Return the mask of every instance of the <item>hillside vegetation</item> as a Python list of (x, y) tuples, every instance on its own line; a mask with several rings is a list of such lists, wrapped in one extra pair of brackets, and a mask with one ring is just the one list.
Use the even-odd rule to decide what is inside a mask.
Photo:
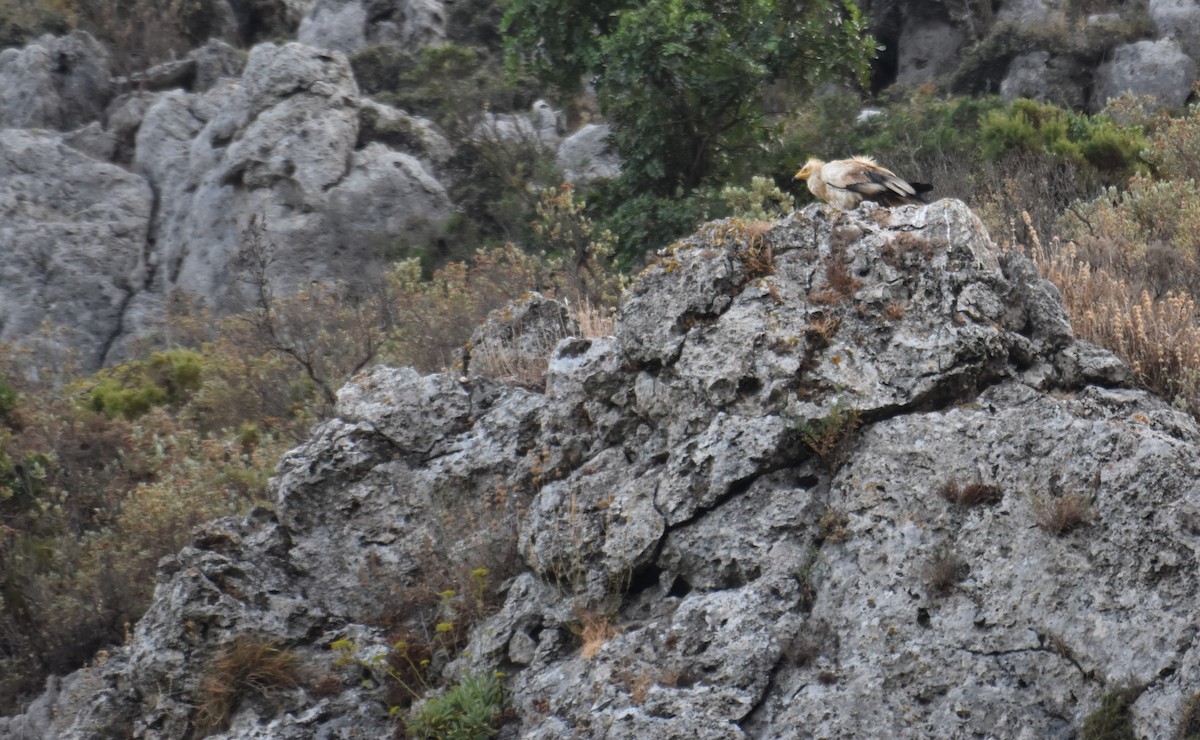
[[(0, 713), (10, 712), (50, 674), (76, 669), (105, 645), (121, 642), (149, 603), (158, 559), (179, 550), (199, 522), (266, 504), (266, 481), (280, 456), (330, 413), (336, 392), (351, 376), (377, 363), (411, 365), (422, 371), (454, 370), (459, 350), (486, 315), (533, 290), (567, 299), (586, 323), (601, 332), (627, 278), (663, 247), (708, 219), (736, 215), (752, 220), (771, 220), (811, 197), (790, 178), (805, 157), (868, 153), (906, 177), (934, 183), (934, 196), (966, 200), (1005, 249), (1026, 249), (1062, 293), (1078, 335), (1110, 349), (1129, 363), (1140, 383), (1200, 419), (1200, 339), (1195, 298), (1200, 282), (1200, 109), (1148, 113), (1136, 100), (1115, 101), (1108, 114), (1091, 116), (1025, 100), (949, 97), (934, 89), (897, 92), (870, 102), (875, 114), (863, 116), (864, 96), (847, 92), (811, 96), (817, 82), (833, 77), (852, 85), (864, 78), (869, 51), (852, 14), (847, 36), (828, 39), (822, 75), (800, 75), (806, 59), (715, 57), (698, 39), (663, 38), (672, 23), (666, 4), (651, 3), (614, 27), (573, 67), (556, 58), (579, 39), (557, 37), (547, 46), (537, 12), (550, 4), (524, 0), (502, 25), (496, 3), (465, 3), (451, 20), (449, 44), (413, 52), (369, 48), (352, 59), (362, 89), (433, 119), (453, 135), (470, 129), (470, 112), (485, 104), (516, 110), (552, 89), (573, 120), (587, 115), (579, 98), (579, 75), (607, 70), (597, 81), (598, 104), (614, 125), (616, 146), (632, 165), (621, 180), (573, 189), (535, 149), (501, 149), (476, 142), (456, 144), (452, 196), (461, 209), (446, 231), (446, 247), (402, 260), (370, 291), (326, 284), (295, 295), (278, 295), (256, 267), (271, 258), (269, 243), (246, 254), (245, 279), (258, 288), (259, 304), (244, 314), (217, 319), (195, 311), (187, 295), (135, 360), (91, 374), (79, 372), (72, 358), (0, 347)], [(120, 64), (135, 70), (205, 38), (203, 4), (67, 0), (19, 0), (0, 7), (0, 45), (15, 45), (43, 33), (86, 27), (123, 54)], [(730, 99), (688, 98), (673, 111), (676, 91), (633, 82), (669, 79), (687, 69), (690, 88)], [(646, 75), (647, 49), (665, 44), (683, 49), (658, 75)], [(744, 39), (762, 4), (747, 2), (742, 26), (723, 26), (711, 17), (690, 19)], [(688, 137), (661, 127), (672, 112), (687, 121)], [(807, 17), (788, 20), (810, 35), (824, 27)], [(118, 12), (133, 11), (142, 22), (114, 27)], [(548, 55), (523, 68), (520, 60), (535, 48)], [(272, 30), (268, 23), (249, 32), (246, 43)], [(670, 67), (704, 56), (710, 66)], [(764, 48), (794, 27), (760, 40)], [(507, 41), (509, 75), (502, 72)]]

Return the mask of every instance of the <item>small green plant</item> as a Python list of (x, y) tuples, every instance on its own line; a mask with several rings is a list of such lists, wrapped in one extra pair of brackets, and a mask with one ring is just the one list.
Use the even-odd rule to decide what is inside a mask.
[(841, 397), (830, 406), (828, 415), (816, 420), (800, 419), (794, 429), (799, 438), (822, 462), (831, 471), (836, 471), (844, 460), (855, 433), (861, 422), (859, 410), (850, 406)]
[(478, 673), (469, 676), (444, 694), (430, 699), (422, 704), (406, 725), (410, 737), (443, 740), (483, 740), (496, 735), (498, 719), (506, 704), (506, 696), (498, 673)]
[(766, 221), (790, 214), (794, 209), (795, 204), (793, 195), (783, 192), (771, 178), (756, 175), (752, 177), (749, 189), (727, 184), (720, 193), (734, 217), (759, 221)]
[(1085, 718), (1078, 735), (1079, 740), (1138, 740), (1133, 727), (1130, 708), (1145, 689), (1144, 685), (1128, 683), (1106, 693), (1101, 697), (1100, 706)]

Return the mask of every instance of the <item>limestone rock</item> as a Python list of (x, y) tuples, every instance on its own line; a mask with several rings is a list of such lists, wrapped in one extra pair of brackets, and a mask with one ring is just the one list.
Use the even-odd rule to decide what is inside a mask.
[[(105, 111), (106, 125), (94, 120), (60, 137), (14, 129), (3, 136), (9, 177), (2, 183), (8, 279), (0, 283), (0, 305), (12, 306), (0, 316), (0, 339), (17, 340), (38, 332), (44, 319), (51, 335), (61, 327), (64, 334), (47, 351), (76, 335), (84, 367), (121, 359), (133, 340), (156, 329), (167, 296), (177, 289), (187, 292), (221, 313), (246, 306), (246, 290), (232, 262), (247, 249), (274, 250), (270, 278), (280, 293), (315, 280), (363, 281), (401, 239), (408, 244), (430, 243), (452, 210), (445, 188), (429, 171), (448, 157), (449, 146), (431, 124), (387, 109), (385, 114), (413, 132), (410, 154), (399, 140), (359, 143), (362, 103), (345, 57), (296, 44), (256, 46), (243, 66), (239, 52), (219, 42), (210, 42), (180, 63), (159, 66), (144, 75), (146, 89), (119, 95)], [(40, 59), (42, 45), (3, 53), (8, 60)], [(91, 37), (74, 36), (53, 42), (83, 43)], [(98, 165), (105, 160), (130, 165), (127, 169)], [(149, 88), (183, 85), (163, 92)]]
[(147, 112), (136, 139), (137, 164), (164, 197), (156, 221), (157, 293), (182, 288), (226, 310), (240, 306), (240, 287), (230, 279), (230, 261), (254, 239), (273, 247), (279, 285), (294, 286), (316, 279), (356, 279), (392, 239), (406, 235), (418, 242), (450, 212), (445, 189), (411, 156), (375, 145), (356, 152), (358, 130), (357, 89), (345, 57), (292, 43), (281, 47), (265, 44), (252, 50), (240, 84), (228, 84), (197, 95), (175, 91), (161, 96)]
[(81, 30), (64, 37), (43, 36), (38, 41), (20, 49), (10, 48), (0, 52), (0, 127), (19, 128), (44, 128), (66, 130), (80, 127), (98, 118), (107, 104), (112, 92), (108, 51), (90, 35)]
[[(1057, 294), (1021, 253), (999, 251), (963, 203), (941, 201), (930, 205), (837, 211), (815, 204), (755, 234), (736, 221), (713, 222), (665, 253), (627, 291), (614, 337), (567, 336), (550, 352), (543, 391), (469, 371), (463, 377), (378, 367), (357, 377), (340, 392), (336, 415), (281, 461), (272, 484), (277, 509), (206, 525), (183, 552), (163, 563), (154, 603), (128, 645), (113, 650), (103, 667), (52, 682), (26, 715), (0, 721), (0, 730), (85, 738), (79, 727), (131, 727), (148, 737), (179, 736), (186, 728), (205, 662), (238, 634), (273, 634), (309, 665), (334, 677), (320, 697), (307, 684), (280, 694), (275, 705), (247, 699), (222, 737), (343, 737), (356, 722), (374, 737), (388, 732), (382, 677), (363, 667), (388, 651), (387, 635), (369, 622), (384, 610), (416, 631), (422, 592), (459, 604), (454, 575), (473, 569), (497, 580), (502, 603), (473, 627), (462, 649), (430, 660), (447, 682), (478, 670), (502, 670), (514, 714), (501, 732), (510, 737), (1071, 737), (1110, 689), (1129, 679), (1146, 684), (1131, 711), (1138, 737), (1167, 737), (1200, 679), (1195, 595), (1200, 587), (1200, 430), (1194, 420), (1128, 383), (1128, 369), (1108, 353), (1074, 338)], [(517, 331), (563, 315), (563, 306), (533, 295), (479, 337), (533, 353)], [(328, 647), (336, 642), (351, 659), (352, 672), (340, 674)]]
[(374, 44), (389, 44), (407, 48), (444, 42), (446, 13), (441, 0), (317, 0), (301, 23), (297, 36), (301, 43), (320, 48), (349, 52)]
[(897, 58), (896, 83), (903, 85), (920, 85), (931, 81), (952, 71), (958, 62), (961, 50), (968, 39), (962, 28), (953, 23), (935, 6), (914, 6), (914, 10), (907, 11), (897, 42)]
[(528, 142), (552, 149), (558, 145), (563, 129), (563, 121), (561, 113), (544, 100), (538, 100), (533, 103), (528, 113), (486, 113), (472, 132), (472, 139), (490, 142)]
[(1083, 65), (1069, 57), (1053, 56), (1047, 51), (1035, 51), (1020, 55), (1012, 60), (1000, 85), (1000, 95), (1010, 101), (1019, 98), (1027, 98), (1075, 110), (1081, 110), (1086, 102), (1087, 72)]
[(587, 124), (561, 141), (556, 156), (556, 164), (563, 172), (564, 180), (579, 185), (586, 184), (598, 179), (614, 179), (620, 175), (621, 163), (619, 156), (612, 151), (607, 140), (611, 129), (605, 124)]
[(166, 62), (116, 81), (118, 85), (141, 92), (181, 88), (197, 92), (208, 90), (224, 78), (234, 78), (240, 76), (245, 63), (244, 55), (235, 48), (218, 39), (210, 39), (205, 45), (191, 51), (182, 60)]
[(1155, 28), (1160, 37), (1174, 39), (1185, 53), (1193, 60), (1200, 60), (1200, 5), (1194, 0), (1149, 0), (1148, 11)]
[(1197, 63), (1185, 54), (1177, 40), (1163, 38), (1156, 41), (1140, 41), (1120, 46), (1113, 50), (1111, 57), (1097, 69), (1091, 104), (1093, 110), (1102, 110), (1109, 99), (1117, 97), (1126, 92), (1155, 98), (1160, 106), (1177, 107), (1184, 104), (1191, 92), (1191, 85), (1197, 75)]
[[(103, 362), (115, 335), (119, 333), (124, 306), (131, 296), (142, 288), (146, 270), (144, 248), (152, 211), (152, 193), (144, 180), (122, 168), (96, 160), (64, 144), (53, 135), (6, 128), (0, 131), (0, 250), (4, 257), (0, 262), (0, 340), (45, 343), (44, 349), (53, 353), (74, 350), (86, 366)], [(44, 321), (49, 324), (50, 335), (39, 336)]]

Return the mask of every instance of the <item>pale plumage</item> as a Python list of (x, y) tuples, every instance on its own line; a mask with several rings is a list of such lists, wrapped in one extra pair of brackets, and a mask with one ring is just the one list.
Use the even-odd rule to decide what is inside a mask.
[(826, 162), (811, 158), (795, 176), (796, 180), (806, 180), (808, 188), (816, 197), (839, 208), (849, 210), (855, 208), (866, 199), (888, 206), (924, 203), (919, 194), (930, 191), (933, 186), (922, 183), (911, 183), (902, 179), (889, 170), (880, 166), (870, 157), (859, 156), (848, 159)]

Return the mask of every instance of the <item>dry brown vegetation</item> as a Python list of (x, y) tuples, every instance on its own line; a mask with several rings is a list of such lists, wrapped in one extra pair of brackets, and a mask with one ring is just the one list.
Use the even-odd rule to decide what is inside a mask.
[(1038, 526), (1051, 535), (1060, 536), (1080, 527), (1091, 524), (1097, 517), (1092, 510), (1090, 497), (1079, 494), (1068, 494), (1060, 497), (1033, 497), (1032, 504), (1034, 513)]
[(223, 647), (205, 670), (198, 688), (199, 698), (192, 722), (200, 738), (224, 729), (241, 700), (254, 696), (269, 698), (280, 691), (298, 687), (300, 683), (301, 662), (298, 657), (275, 640), (258, 635), (241, 635)]
[(925, 584), (928, 592), (931, 597), (945, 596), (951, 593), (959, 582), (965, 578), (969, 571), (967, 563), (954, 552), (951, 548), (943, 546), (936, 549), (927, 563), (925, 569)]
[(601, 611), (581, 609), (576, 612), (577, 624), (572, 627), (572, 631), (576, 632), (580, 640), (580, 657), (584, 660), (590, 660), (596, 657), (602, 647), (619, 632), (614, 625), (612, 615)]
[(1148, 289), (1139, 287), (1103, 268), (1093, 268), (1070, 243), (1052, 255), (1036, 247), (1033, 256), (1042, 273), (1059, 288), (1077, 336), (1109, 349), (1130, 364), (1137, 382), (1200, 419), (1200, 330), (1196, 301), (1186, 293), (1169, 291), (1156, 299)]
[(969, 508), (982, 505), (988, 505), (999, 503), (1003, 497), (1003, 491), (997, 486), (976, 481), (961, 486), (957, 480), (952, 478), (941, 487), (938, 492), (941, 497), (952, 503)]

